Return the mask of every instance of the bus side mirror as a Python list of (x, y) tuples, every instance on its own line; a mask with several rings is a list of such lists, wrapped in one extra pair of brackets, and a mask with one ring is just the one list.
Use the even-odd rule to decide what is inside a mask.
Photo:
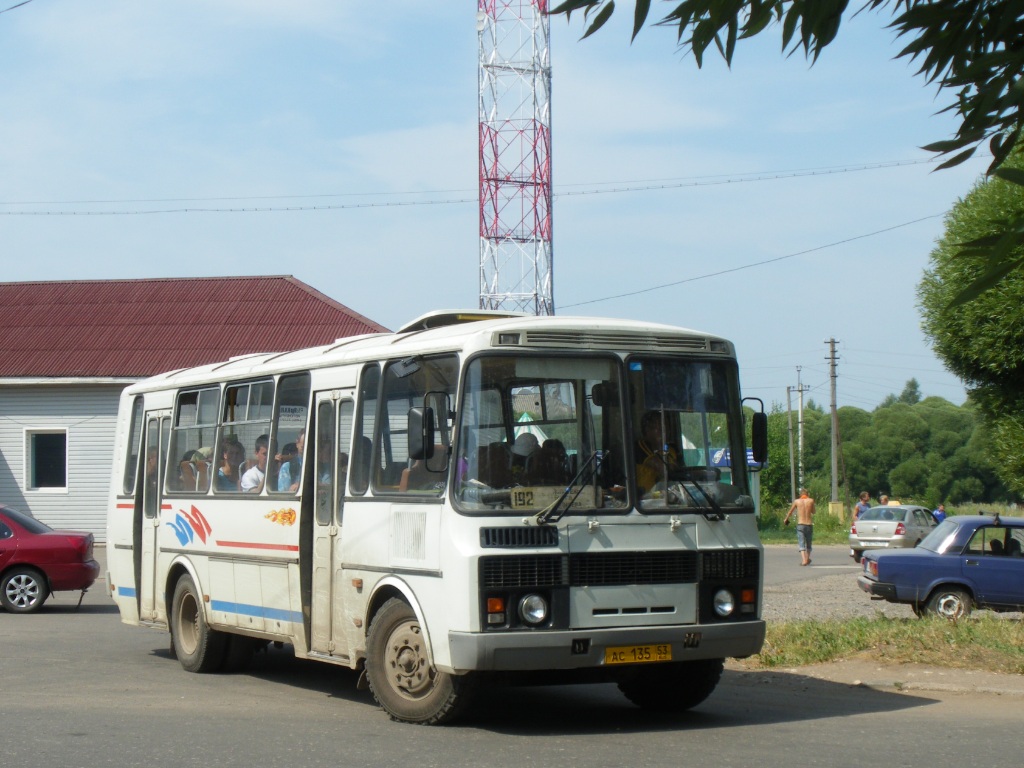
[(751, 436), (753, 461), (763, 464), (766, 463), (768, 458), (768, 420), (767, 415), (763, 412), (754, 412), (752, 415), (752, 429)]
[(429, 459), (433, 453), (435, 437), (434, 428), (434, 416), (433, 409), (428, 407), (415, 407), (408, 410), (408, 445), (410, 458), (414, 460)]

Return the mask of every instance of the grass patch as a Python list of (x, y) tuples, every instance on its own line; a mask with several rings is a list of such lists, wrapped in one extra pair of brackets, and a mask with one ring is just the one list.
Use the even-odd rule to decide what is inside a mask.
[(976, 669), (1024, 675), (1024, 622), (999, 617), (987, 612), (980, 612), (956, 623), (937, 618), (907, 619), (891, 619), (882, 616), (844, 620), (785, 622), (769, 622), (764, 648), (758, 656), (747, 660), (752, 666), (766, 668), (801, 666), (860, 657), (899, 663), (914, 663), (947, 668)]
[[(784, 526), (785, 510), (762, 510), (758, 523), (759, 534), (762, 542), (771, 544), (796, 543), (796, 529), (795, 518), (791, 519), (789, 526)], [(820, 509), (815, 516), (813, 543), (822, 545), (833, 544), (848, 544), (849, 524), (840, 518), (828, 514), (827, 505), (823, 513)]]

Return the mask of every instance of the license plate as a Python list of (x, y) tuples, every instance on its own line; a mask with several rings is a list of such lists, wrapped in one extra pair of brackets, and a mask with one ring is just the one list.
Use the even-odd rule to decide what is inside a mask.
[(607, 647), (605, 651), (605, 665), (663, 662), (672, 661), (671, 645), (666, 644), (651, 645)]

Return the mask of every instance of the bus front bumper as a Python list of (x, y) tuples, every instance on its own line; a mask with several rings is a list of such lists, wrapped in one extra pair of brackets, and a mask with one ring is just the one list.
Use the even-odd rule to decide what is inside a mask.
[(563, 631), (531, 631), (476, 633), (449, 632), (452, 667), (455, 672), (492, 671), (567, 670), (600, 667), (606, 665), (606, 648), (627, 649), (670, 645), (672, 662), (715, 658), (746, 657), (760, 652), (765, 638), (766, 624), (761, 620), (707, 625), (661, 626)]

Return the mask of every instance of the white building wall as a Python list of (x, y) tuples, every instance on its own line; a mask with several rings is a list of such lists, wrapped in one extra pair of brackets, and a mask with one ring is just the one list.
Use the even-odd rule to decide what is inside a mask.
[[(54, 528), (67, 528), (92, 532), (98, 542), (105, 540), (105, 523), (118, 402), (124, 384), (0, 386), (0, 503), (25, 511)], [(67, 434), (67, 489), (30, 490), (26, 471), (27, 441), (30, 430), (65, 429)]]

